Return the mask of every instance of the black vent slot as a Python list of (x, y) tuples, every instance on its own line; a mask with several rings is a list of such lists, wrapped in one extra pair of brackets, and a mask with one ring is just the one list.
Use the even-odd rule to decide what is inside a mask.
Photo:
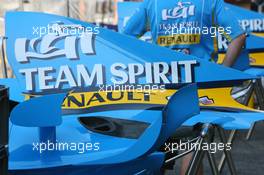
[(144, 132), (145, 130), (149, 125), (149, 123), (142, 122), (130, 120), (120, 119), (113, 118), (100, 116), (95, 116), (97, 117), (80, 117), (79, 119), (80, 123), (90, 131), (102, 134), (111, 136), (124, 138), (135, 139), (139, 138)]

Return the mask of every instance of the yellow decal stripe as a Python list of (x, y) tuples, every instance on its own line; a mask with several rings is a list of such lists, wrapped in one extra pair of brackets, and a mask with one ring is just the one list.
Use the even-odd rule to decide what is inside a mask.
[(264, 37), (264, 33), (251, 33), (257, 36)]
[[(163, 90), (165, 91), (153, 92), (149, 93), (149, 92), (124, 91), (104, 92), (86, 92), (70, 93), (63, 103), (62, 108), (68, 110), (78, 110), (109, 105), (115, 105), (134, 104), (141, 105), (139, 104), (146, 105), (166, 105), (170, 96), (174, 94), (177, 90)], [(207, 107), (215, 107), (226, 108), (249, 111), (258, 111), (251, 108), (243, 105), (234, 100), (231, 95), (231, 88), (212, 88), (210, 89), (202, 89), (198, 90), (199, 97), (205, 97), (214, 102), (212, 103), (204, 104), (200, 103), (200, 106)], [(27, 100), (29, 98), (27, 94), (26, 96)]]
[[(163, 92), (144, 93), (142, 92), (111, 92), (107, 93), (103, 92), (96, 92), (74, 93), (70, 94), (68, 98), (64, 101), (63, 108), (66, 109), (84, 109), (92, 107), (103, 106), (107, 105), (130, 104), (139, 104), (146, 105), (144, 104), (162, 105), (166, 105), (170, 96), (177, 92), (174, 90), (166, 90)], [(198, 91), (199, 97), (206, 97), (213, 100), (213, 104), (204, 104), (200, 103), (201, 106), (208, 107), (214, 107), (229, 108), (241, 110), (252, 111), (256, 111), (249, 107), (243, 105), (234, 100), (231, 95), (231, 88), (213, 88), (211, 89), (202, 89)]]

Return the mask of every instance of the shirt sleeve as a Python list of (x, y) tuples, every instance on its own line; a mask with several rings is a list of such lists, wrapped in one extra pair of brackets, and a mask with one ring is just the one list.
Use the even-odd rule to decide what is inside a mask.
[(235, 15), (230, 8), (230, 7), (225, 6), (225, 4), (223, 0), (216, 0), (215, 7), (213, 13), (213, 17), (214, 23), (218, 28), (221, 27), (225, 30), (222, 30), (221, 32), (229, 42), (230, 42), (242, 34), (246, 33), (241, 27), (239, 24), (238, 20), (235, 16)]
[(147, 30), (147, 18), (146, 1), (144, 1), (140, 6), (140, 7), (136, 9), (134, 13), (128, 21), (126, 25), (121, 33), (132, 36), (137, 37), (139, 37), (143, 35)]

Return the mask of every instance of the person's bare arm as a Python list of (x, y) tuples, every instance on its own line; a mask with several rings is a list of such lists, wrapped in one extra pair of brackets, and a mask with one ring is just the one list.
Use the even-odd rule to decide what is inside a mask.
[(229, 45), (228, 48), (226, 55), (224, 59), (223, 64), (224, 66), (231, 67), (235, 62), (241, 52), (242, 49), (245, 43), (246, 39), (246, 38), (245, 34), (243, 34), (239, 36), (233, 40), (232, 41)]

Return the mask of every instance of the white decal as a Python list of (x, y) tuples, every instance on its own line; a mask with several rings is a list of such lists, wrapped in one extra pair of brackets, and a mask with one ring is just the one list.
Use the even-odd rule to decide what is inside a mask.
[(120, 85), (125, 84), (135, 84), (139, 83), (146, 84), (152, 84), (189, 83), (193, 82), (193, 70), (194, 66), (198, 64), (196, 60), (190, 60), (186, 61), (174, 61), (170, 63), (162, 62), (146, 63), (142, 64), (138, 63), (125, 64), (121, 63), (115, 63), (111, 65), (109, 70), (105, 72), (103, 68), (103, 64), (96, 64), (88, 71), (88, 67), (82, 64), (79, 64), (74, 67), (70, 67), (67, 65), (62, 65), (57, 69), (53, 67), (40, 67), (36, 68), (20, 69), (20, 73), (25, 76), (26, 88), (27, 91), (34, 91), (38, 89), (42, 91), (45, 90), (57, 89), (82, 87), (87, 87), (95, 85), (99, 86), (105, 84), (106, 77), (114, 84)]
[[(30, 59), (39, 59), (43, 60), (52, 59), (57, 57), (64, 56), (69, 59), (70, 59), (74, 60), (79, 59), (78, 49), (77, 51), (78, 45), (77, 47), (78, 43), (83, 54), (85, 54), (90, 55), (95, 54), (94, 43), (93, 33), (84, 33), (83, 35), (79, 36), (73, 36), (65, 34), (58, 35), (54, 34), (48, 34), (41, 38), (35, 38), (30, 40), (26, 38), (20, 38), (16, 39), (15, 44), (15, 54), (16, 60), (20, 63), (28, 63)], [(64, 41), (64, 49), (59, 49), (61, 48), (56, 47), (56, 44), (60, 44), (58, 43), (62, 41)]]
[(177, 6), (175, 8), (171, 9), (163, 9), (162, 12), (162, 19), (165, 20), (172, 19), (183, 18), (187, 18), (189, 16), (194, 16), (195, 12), (195, 6), (190, 2), (178, 2)]

